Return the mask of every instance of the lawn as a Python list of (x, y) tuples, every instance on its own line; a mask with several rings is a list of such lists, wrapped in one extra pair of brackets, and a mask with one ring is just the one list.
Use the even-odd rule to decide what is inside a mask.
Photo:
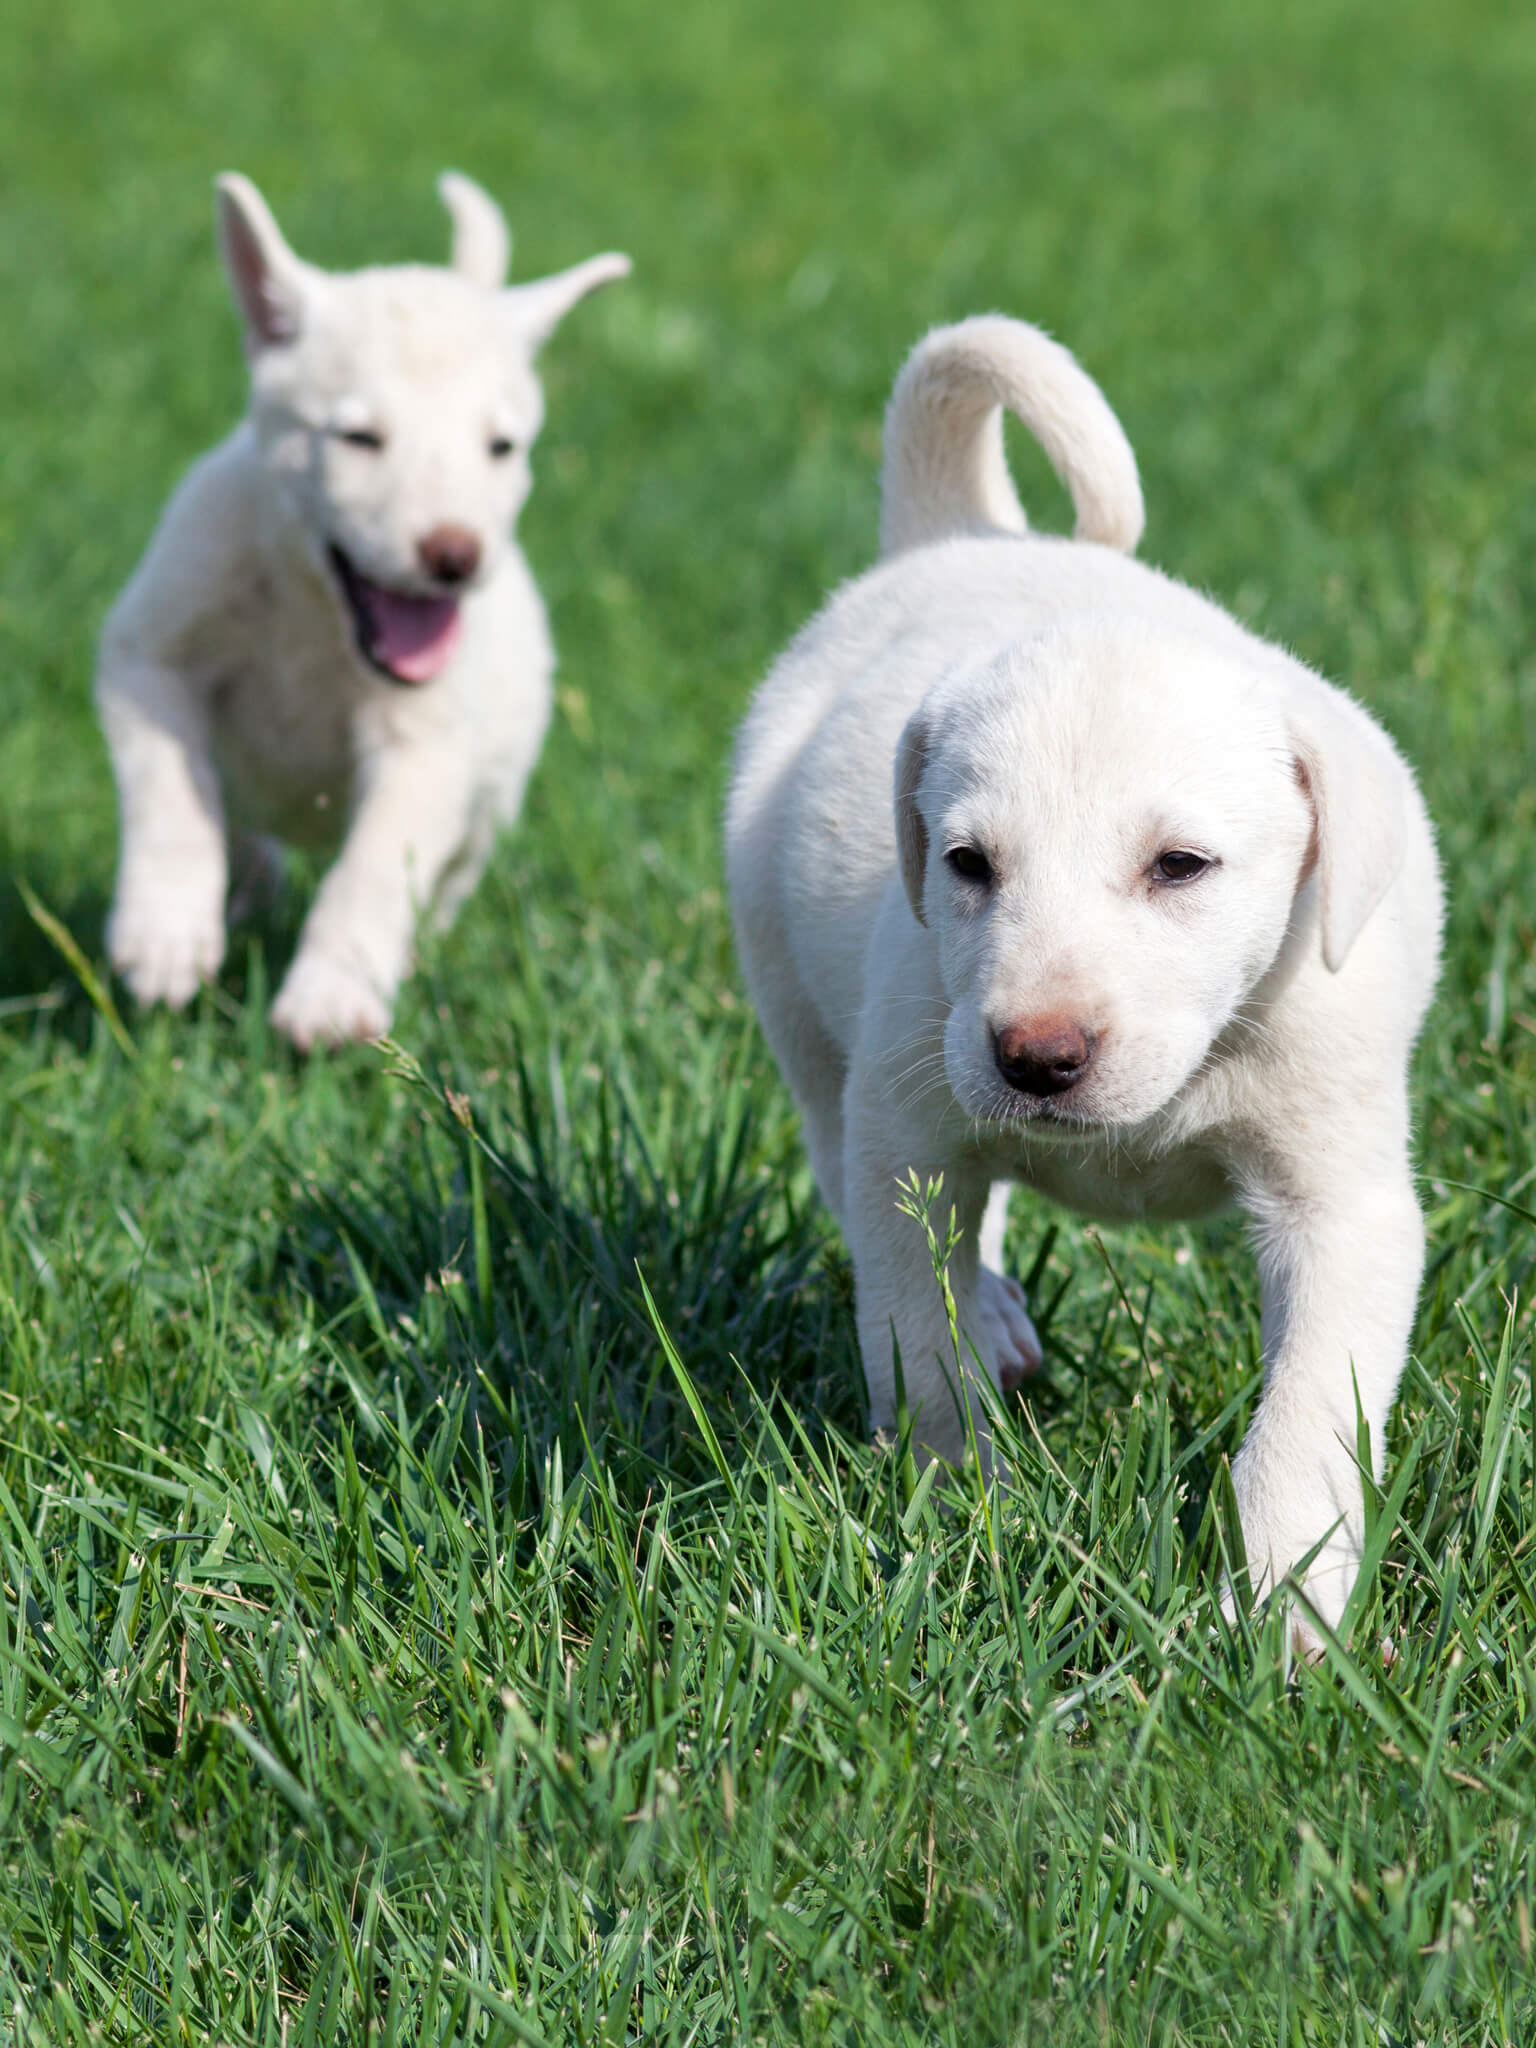
[[(1536, 175), (1536, 23), (1496, 0), (1025, 7), (999, 0), (461, 6), (12, 0), (0, 88), (0, 1333), (0, 2004), (16, 2043), (958, 2043), (963, 2044), (1526, 2044), (1536, 2037), (1536, 1571), (1530, 1305), (1536, 1211), (1536, 944), (1528, 886), (1536, 805), (1536, 277), (1526, 233)], [(1430, 1268), (1351, 1642), (1291, 1672), (1276, 1621), (1224, 1628), (1211, 1598), (1233, 1527), (1226, 1473), (1258, 1383), (1257, 1284), (1239, 1226), (1105, 1234), (1019, 1203), (1010, 1253), (1049, 1332), (1050, 1382), (1007, 1420), (1014, 1490), (912, 1474), (864, 1446), (849, 1273), (734, 967), (717, 834), (729, 735), (775, 646), (874, 549), (879, 417), (895, 366), (926, 324), (994, 307), (1036, 318), (1078, 350), (1118, 409), (1143, 464), (1153, 559), (1358, 691), (1421, 767), (1451, 883), (1446, 974), (1415, 1072)], [(22, 883), (98, 965), (116, 826), (89, 694), (94, 633), (174, 478), (237, 414), (244, 372), (211, 238), (211, 174), (250, 173), (302, 253), (334, 265), (442, 251), (432, 178), (453, 163), (506, 201), (522, 277), (619, 246), (636, 276), (575, 313), (546, 356), (549, 417), (523, 528), (561, 648), (559, 714), (524, 817), (452, 936), (429, 947), (386, 1046), (299, 1062), (263, 1022), (309, 883), (251, 932), (189, 1016), (110, 1014), (25, 904)], [(1021, 445), (1025, 499), (1060, 525), (1061, 493)]]

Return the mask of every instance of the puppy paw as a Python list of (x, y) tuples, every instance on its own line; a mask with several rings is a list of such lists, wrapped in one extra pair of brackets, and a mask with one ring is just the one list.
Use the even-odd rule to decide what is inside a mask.
[(1291, 1609), (1292, 1641), (1298, 1654), (1315, 1663), (1324, 1656), (1327, 1640), (1322, 1625), (1336, 1638), (1343, 1634), (1344, 1612), (1357, 1577), (1360, 1559), (1358, 1543), (1346, 1535), (1326, 1545), (1308, 1569), (1302, 1583), (1302, 1597), (1295, 1600)]
[(378, 1039), (389, 1029), (390, 1005), (366, 978), (355, 969), (318, 952), (302, 952), (292, 964), (269, 1013), (272, 1024), (303, 1052), (315, 1046)]
[[(1326, 1652), (1326, 1641), (1307, 1605), (1292, 1591), (1288, 1589), (1274, 1596), (1282, 1601), (1288, 1624), (1290, 1654), (1296, 1659), (1314, 1664), (1321, 1662)], [(1231, 1586), (1228, 1582), (1223, 1588), (1220, 1603), (1223, 1615), (1229, 1624), (1235, 1624), (1237, 1611), (1236, 1598)]]
[(216, 974), (225, 952), (225, 928), (221, 907), (165, 891), (148, 900), (136, 897), (116, 905), (107, 926), (107, 948), (111, 965), (140, 1005), (162, 1003), (178, 1011), (190, 1001), (201, 984)]
[[(1253, 1580), (1257, 1605), (1273, 1595), (1284, 1601), (1293, 1655), (1315, 1664), (1325, 1656), (1329, 1633), (1336, 1637), (1342, 1632), (1344, 1611), (1360, 1567), (1358, 1544), (1345, 1532), (1323, 1546), (1305, 1573), (1299, 1592), (1291, 1585), (1281, 1585), (1286, 1568), (1260, 1567)], [(1283, 1536), (1263, 1534), (1249, 1527), (1245, 1517), (1245, 1542), (1251, 1565), (1254, 1557), (1276, 1559), (1291, 1554), (1294, 1567), (1312, 1546), (1290, 1529)], [(1221, 1609), (1229, 1621), (1235, 1619), (1237, 1601), (1230, 1580), (1222, 1586)], [(1381, 1646), (1384, 1660), (1390, 1662), (1396, 1648), (1386, 1639)]]
[(1043, 1347), (1028, 1313), (1025, 1292), (1016, 1281), (986, 1266), (979, 1274), (979, 1309), (998, 1364), (1002, 1390), (1009, 1393), (1040, 1372), (1043, 1362)]

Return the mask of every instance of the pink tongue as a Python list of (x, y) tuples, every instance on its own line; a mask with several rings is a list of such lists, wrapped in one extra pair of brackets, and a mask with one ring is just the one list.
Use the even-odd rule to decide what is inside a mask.
[(359, 578), (357, 589), (372, 629), (372, 658), (405, 681), (424, 682), (434, 677), (445, 666), (457, 645), (461, 628), (459, 600), (453, 598), (419, 599), (395, 593)]

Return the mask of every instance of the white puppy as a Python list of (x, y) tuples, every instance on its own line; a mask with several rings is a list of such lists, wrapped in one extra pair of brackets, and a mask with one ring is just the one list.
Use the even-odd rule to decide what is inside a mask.
[[(1233, 1471), (1254, 1588), (1270, 1586), (1314, 1549), (1306, 1600), (1333, 1624), (1355, 1579), (1363, 1537), (1356, 1395), (1377, 1465), (1414, 1315), (1423, 1234), (1410, 1171), (1406, 1066), (1437, 972), (1440, 890), (1430, 827), (1410, 772), (1378, 726), (1350, 699), (1193, 592), (1128, 559), (1144, 518), (1133, 454), (1103, 397), (1066, 351), (1029, 326), (992, 316), (930, 334), (902, 371), (887, 418), (882, 564), (837, 593), (764, 682), (740, 737), (726, 833), (740, 956), (768, 1038), (802, 1110), (815, 1174), (850, 1243), (873, 1424), (895, 1421), (894, 1337), (921, 1443), (953, 1459), (967, 1444), (947, 1317), (919, 1225), (898, 1204), (898, 1183), (943, 1174), (943, 1208), (963, 1233), (949, 1269), (968, 1370), (1005, 1385), (1039, 1363), (1021, 1298), (998, 1271), (1007, 1183), (1022, 1182), (1098, 1218), (1189, 1217), (1234, 1198), (1252, 1218), (1263, 1292), (1265, 1391)], [(1002, 405), (1031, 427), (1074, 497), (1077, 538), (1028, 537), (1003, 457)]]
[(183, 1005), (223, 959), (226, 913), (275, 879), (278, 840), (340, 851), (318, 894), (271, 1015), (299, 1047), (384, 1032), (420, 911), (445, 925), (477, 882), (499, 825), (514, 819), (549, 720), (553, 656), (544, 611), (512, 529), (530, 487), (529, 451), (543, 417), (534, 355), (563, 315), (590, 290), (629, 271), (626, 257), (602, 254), (566, 272), (506, 290), (509, 236), (499, 209), (469, 180), (449, 173), (439, 183), (454, 228), (452, 267), (402, 266), (328, 275), (294, 256), (255, 187), (234, 174), (218, 180), (220, 238), (251, 361), (251, 406), (245, 421), (183, 480), (103, 630), (96, 693), (121, 798), (121, 857), (107, 940), (111, 960), (140, 1002)]

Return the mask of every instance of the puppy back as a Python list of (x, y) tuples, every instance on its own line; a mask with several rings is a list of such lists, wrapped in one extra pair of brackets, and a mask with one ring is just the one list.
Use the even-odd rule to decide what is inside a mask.
[(933, 331), (912, 351), (897, 380), (886, 415), (880, 552), (885, 555), (956, 537), (1025, 532), (1027, 525), (1005, 458), (1002, 409), (1011, 410), (1037, 439), (1074, 502), (1076, 537), (1131, 553), (1143, 532), (1144, 508), (1134, 454), (1117, 419), (1098, 387), (1066, 349), (1031, 324), (990, 314)]

